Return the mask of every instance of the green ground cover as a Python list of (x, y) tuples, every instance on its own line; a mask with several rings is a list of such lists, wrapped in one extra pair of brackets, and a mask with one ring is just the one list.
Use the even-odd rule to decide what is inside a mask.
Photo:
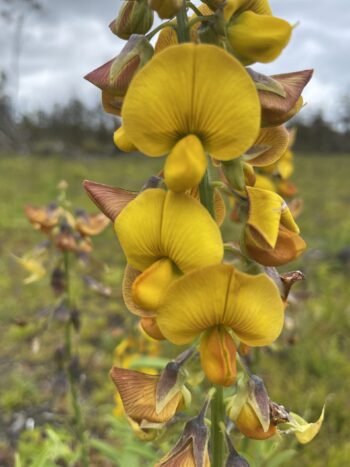
[[(348, 180), (350, 172), (350, 156), (308, 157), (300, 155), (296, 157), (295, 181), (304, 200), (304, 208), (298, 222), (309, 249), (302, 259), (291, 267), (303, 269), (308, 279), (294, 288), (298, 303), (292, 306), (290, 312), (292, 332), (283, 338), (289, 344), (278, 343), (274, 349), (265, 351), (253, 363), (253, 369), (264, 378), (272, 398), (311, 420), (317, 418), (326, 399), (327, 405), (326, 421), (319, 436), (308, 446), (296, 446), (289, 437), (284, 447), (296, 449), (295, 456), (284, 461), (285, 466), (337, 467), (347, 465), (350, 454), (349, 394), (350, 368), (350, 291), (348, 285), (350, 266), (350, 193)], [(71, 160), (54, 157), (45, 158), (9, 156), (0, 158), (0, 287), (1, 291), (0, 310), (0, 466), (18, 440), (20, 421), (32, 418), (38, 426), (48, 424), (58, 430), (65, 426), (65, 411), (60, 394), (60, 381), (52, 385), (57, 375), (53, 354), (60, 335), (59, 324), (51, 323), (48, 329), (38, 333), (40, 319), (53, 301), (48, 278), (29, 286), (23, 285), (23, 273), (10, 254), (22, 255), (43, 239), (39, 233), (32, 230), (23, 214), (23, 205), (45, 205), (56, 197), (56, 184), (64, 178), (69, 184), (69, 195), (75, 205), (95, 211), (80, 185), (84, 178), (132, 189), (139, 189), (145, 180), (160, 167), (161, 161), (131, 156)], [(91, 300), (82, 289), (81, 294), (82, 329), (81, 334), (81, 359), (86, 377), (84, 385), (84, 407), (92, 434), (101, 439), (108, 439), (117, 446), (118, 440), (112, 441), (121, 428), (110, 422), (113, 405), (114, 390), (107, 375), (113, 359), (113, 349), (120, 340), (120, 330), (125, 312), (120, 296), (120, 285), (124, 260), (111, 227), (95, 240), (95, 258), (109, 266), (103, 269), (103, 281), (112, 287), (113, 295), (109, 300), (96, 295)], [(20, 436), (21, 451), (25, 456), (38, 442), (36, 432), (27, 432)], [(140, 465), (151, 465), (152, 451), (149, 447), (141, 456), (144, 460)], [(248, 450), (261, 449), (258, 443), (251, 443)], [(124, 460), (131, 467), (139, 457), (134, 453), (134, 461)], [(100, 462), (97, 457), (93, 465), (117, 465)], [(274, 466), (272, 461), (258, 465)], [(224, 235), (230, 235), (227, 226)]]

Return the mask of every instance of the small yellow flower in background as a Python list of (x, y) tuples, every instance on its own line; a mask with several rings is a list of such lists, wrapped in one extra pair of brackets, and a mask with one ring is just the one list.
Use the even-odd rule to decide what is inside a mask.
[(221, 262), (223, 255), (223, 248), (220, 231), (217, 225), (202, 205), (190, 196), (185, 194), (178, 194), (160, 189), (147, 189), (125, 207), (115, 221), (115, 230), (128, 262), (130, 266), (141, 273), (135, 279), (132, 285), (132, 295), (134, 303), (145, 310), (156, 311), (169, 284), (181, 275), (200, 267)]
[[(123, 126), (126, 137), (143, 153), (154, 158), (169, 154), (165, 165), (164, 178), (169, 188), (174, 191), (184, 191), (193, 187), (199, 183), (203, 176), (207, 166), (206, 152), (219, 160), (228, 160), (240, 157), (254, 142), (258, 134), (260, 123), (260, 104), (254, 84), (242, 65), (225, 51), (211, 45), (184, 44), (166, 49), (151, 60), (135, 77), (130, 86), (122, 108)], [(150, 120), (155, 125), (149, 126)]]
[(306, 246), (304, 241), (299, 235), (299, 229), (285, 201), (276, 193), (258, 188), (254, 187), (246, 187), (249, 204), (247, 221), (245, 231), (244, 246), (249, 256), (261, 264), (268, 266), (276, 266), (284, 264), (295, 259), (305, 250)]
[[(279, 335), (282, 328), (284, 316), (284, 307), (278, 290), (274, 283), (265, 275), (252, 276), (241, 272), (231, 266), (222, 264), (199, 269), (180, 278), (169, 287), (157, 313), (157, 323), (164, 336), (171, 342), (178, 345), (183, 345), (192, 341), (204, 331), (200, 349), (205, 372), (209, 380), (224, 385), (232, 384), (235, 378), (234, 369), (235, 352), (231, 330), (243, 342), (251, 346), (261, 346), (271, 344)], [(216, 336), (206, 334), (216, 332), (214, 328), (219, 328)]]
[(12, 255), (18, 264), (26, 271), (30, 274), (23, 282), (25, 284), (30, 284), (40, 280), (46, 275), (46, 269), (41, 259), (31, 254), (29, 254), (22, 257), (18, 257), (14, 255)]

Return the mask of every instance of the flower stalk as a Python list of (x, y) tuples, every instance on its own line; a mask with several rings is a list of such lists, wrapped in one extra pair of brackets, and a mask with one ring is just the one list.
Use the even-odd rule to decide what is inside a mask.
[(189, 30), (188, 25), (188, 19), (186, 9), (186, 1), (184, 0), (182, 8), (181, 8), (177, 14), (177, 32), (178, 42), (181, 43), (189, 42), (190, 40)]
[[(71, 319), (66, 323), (65, 332), (65, 350), (67, 362), (69, 362), (67, 372), (72, 409), (74, 416), (74, 421), (77, 437), (79, 441), (81, 449), (81, 461), (83, 467), (89, 467), (89, 458), (87, 442), (86, 431), (81, 408), (79, 398), (79, 394), (77, 384), (76, 377), (73, 373), (72, 362), (73, 357), (72, 346), (72, 330), (73, 324)], [(72, 306), (71, 284), (70, 277), (70, 254), (67, 250), (63, 252), (64, 271), (66, 282), (66, 300), (67, 306), (70, 310)]]
[(211, 403), (211, 450), (212, 464), (214, 467), (218, 467), (224, 465), (225, 442), (224, 435), (221, 428), (222, 424), (224, 424), (225, 410), (223, 394), (223, 386), (216, 386), (215, 389), (216, 389)]

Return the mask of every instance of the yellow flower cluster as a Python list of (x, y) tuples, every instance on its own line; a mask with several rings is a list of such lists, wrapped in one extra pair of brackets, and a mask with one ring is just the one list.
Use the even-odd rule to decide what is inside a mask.
[[(262, 173), (278, 175), (282, 181), (288, 179), (292, 169), (290, 133), (282, 125), (302, 108), (301, 92), (311, 77), (311, 70), (266, 77), (245, 66), (254, 63), (272, 61), (280, 54), (290, 39), (292, 28), (287, 21), (273, 16), (267, 0), (208, 0), (198, 8), (191, 4), (194, 14), (189, 18), (185, 2), (172, 0), (162, 1), (125, 1), (112, 29), (120, 37), (130, 37), (120, 55), (88, 75), (87, 79), (102, 89), (104, 109), (122, 117), (122, 124), (114, 135), (115, 144), (124, 151), (138, 151), (149, 157), (165, 157), (164, 170), (139, 193), (135, 193), (87, 181), (85, 187), (93, 201), (112, 221), (127, 263), (123, 285), (123, 296), (127, 308), (138, 317), (145, 332), (154, 339), (168, 341), (176, 345), (198, 345), (202, 367), (208, 380), (215, 385), (232, 387), (237, 379), (236, 358), (238, 345), (261, 346), (272, 344), (282, 331), (286, 298), (275, 281), (265, 271), (264, 266), (279, 266), (297, 258), (306, 247), (289, 207), (276, 191), (261, 183)], [(146, 429), (153, 423), (166, 422), (179, 408), (183, 395), (178, 384), (172, 385), (164, 406), (158, 399), (166, 372), (153, 376), (132, 372), (116, 366), (111, 373), (129, 416)], [(239, 200), (240, 218), (243, 223), (240, 255), (257, 266), (259, 274), (247, 274), (240, 265), (230, 263), (224, 256), (224, 245), (219, 226), (224, 211), (221, 192)], [(186, 451), (174, 449), (159, 465), (209, 465), (207, 456), (182, 464)], [(235, 419), (238, 428), (244, 427), (244, 420), (256, 422), (247, 403)], [(139, 389), (144, 387), (142, 399), (147, 414), (135, 417), (132, 399), (138, 400)], [(168, 21), (145, 36), (151, 27), (153, 10)], [(278, 421), (274, 418), (261, 428), (266, 438), (276, 433)], [(150, 40), (161, 29), (154, 52)], [(219, 180), (212, 182), (209, 175), (219, 174)], [(240, 430), (251, 437), (253, 428)], [(193, 458), (193, 450), (185, 448)]]

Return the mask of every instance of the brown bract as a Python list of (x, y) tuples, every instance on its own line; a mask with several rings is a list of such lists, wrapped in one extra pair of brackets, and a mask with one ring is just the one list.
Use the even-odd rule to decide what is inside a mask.
[(163, 423), (168, 421), (174, 416), (182, 401), (182, 394), (180, 390), (175, 395), (161, 411), (156, 412), (156, 395), (157, 385), (161, 375), (151, 375), (132, 370), (117, 367), (113, 367), (110, 373), (110, 375), (120, 394), (126, 414), (133, 420), (139, 423), (143, 421), (154, 423)]
[(122, 189), (86, 180), (84, 180), (83, 185), (90, 198), (95, 204), (110, 220), (114, 221), (126, 205), (136, 197), (137, 193)]

